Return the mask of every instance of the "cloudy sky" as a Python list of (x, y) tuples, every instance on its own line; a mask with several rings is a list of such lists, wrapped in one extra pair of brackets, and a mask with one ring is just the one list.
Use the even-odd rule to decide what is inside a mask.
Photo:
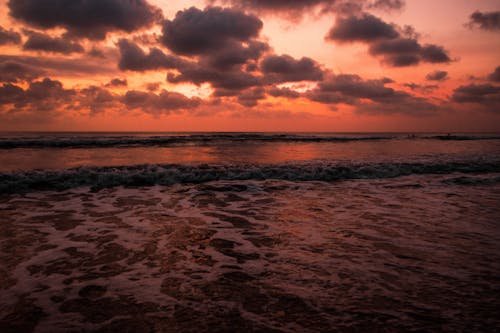
[(144, 131), (500, 131), (500, 1), (495, 0), (212, 0), (0, 0), (0, 130), (125, 131), (133, 130)]

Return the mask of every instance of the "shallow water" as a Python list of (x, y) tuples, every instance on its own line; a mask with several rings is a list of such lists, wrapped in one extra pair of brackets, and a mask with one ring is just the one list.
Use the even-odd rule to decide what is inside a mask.
[(500, 326), (500, 205), (500, 139), (493, 134), (461, 135), (420, 134), (260, 134), (157, 134), (20, 133), (0, 136), (0, 332), (405, 332), (495, 332)]
[(404, 331), (493, 332), (500, 323), (496, 312), (500, 306), (500, 224), (500, 183), (481, 183), (482, 176), (467, 176), (472, 182), (460, 182), (456, 175), (424, 175), (385, 179), (330, 182), (250, 181), (240, 182), (220, 181), (201, 184), (130, 188), (116, 187), (94, 192), (85, 187), (61, 192), (37, 192), (4, 196), (0, 202), (1, 222), (0, 331), (15, 328), (19, 331), (60, 332), (79, 330), (112, 332), (118, 330), (176, 332), (322, 332), (367, 331), (397, 332)]
[(107, 133), (91, 136), (87, 133), (71, 134), (24, 134), (0, 136), (0, 172), (25, 171), (35, 169), (64, 169), (85, 166), (124, 166), (142, 164), (190, 164), (277, 164), (316, 161), (370, 163), (393, 162), (443, 162), (460, 159), (489, 158), (500, 160), (500, 135), (484, 134), (452, 136), (432, 134), (423, 134), (414, 137), (407, 134), (381, 133), (355, 134), (255, 134), (243, 133), (221, 134), (145, 135), (147, 134), (122, 135)]

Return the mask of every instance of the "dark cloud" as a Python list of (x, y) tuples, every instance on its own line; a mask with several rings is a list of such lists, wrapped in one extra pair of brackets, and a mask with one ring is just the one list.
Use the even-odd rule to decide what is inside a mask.
[(44, 105), (42, 104), (46, 103), (50, 105), (53, 102), (65, 101), (68, 96), (72, 96), (75, 94), (74, 90), (68, 90), (63, 88), (63, 84), (59, 81), (48, 78), (45, 78), (41, 81), (37, 81), (30, 83), (29, 87), (26, 92), (26, 96), (28, 101), (33, 104)]
[(488, 12), (482, 12), (476, 11), (470, 15), (470, 20), (468, 24), (471, 28), (472, 27), (476, 26), (484, 30), (495, 31), (500, 31), (500, 11)]
[(416, 39), (408, 38), (396, 38), (394, 39), (382, 40), (373, 43), (370, 47), (369, 52), (373, 55), (382, 56), (383, 62), (391, 66), (396, 67), (412, 66), (418, 64), (421, 60), (420, 54), (423, 49)]
[(483, 84), (479, 85), (473, 84), (469, 84), (471, 85), (461, 86), (455, 89), (452, 97), (452, 101), (459, 103), (474, 103), (483, 106), (492, 111), (500, 112), (500, 86), (496, 86), (489, 84)]
[(266, 91), (268, 94), (274, 97), (282, 97), (286, 98), (291, 99), (299, 98), (301, 95), (300, 93), (296, 91), (289, 88), (284, 88), (272, 87)]
[(24, 99), (24, 91), (21, 87), (8, 83), (7, 84), (3, 84), (0, 88), (0, 105), (12, 104), (16, 105), (21, 103)]
[(201, 104), (201, 99), (195, 97), (189, 98), (182, 94), (175, 92), (170, 92), (163, 90), (158, 94), (134, 90), (131, 90), (126, 93), (122, 100), (123, 104), (129, 109), (139, 109), (147, 113), (156, 115), (167, 114), (184, 110), (193, 109), (197, 107)]
[(134, 90), (127, 91), (124, 95), (117, 95), (103, 87), (92, 85), (78, 90), (72, 89), (65, 89), (60, 81), (46, 78), (40, 81), (31, 82), (25, 90), (20, 86), (5, 82), (0, 88), (0, 102), (3, 111), (19, 113), (17, 112), (36, 114), (43, 113), (51, 117), (67, 111), (89, 111), (90, 116), (110, 110), (120, 111), (125, 107), (131, 110), (136, 110), (155, 115), (168, 114), (172, 112), (179, 112), (197, 108), (203, 101), (198, 97), (189, 98), (180, 93), (163, 90), (158, 94)]
[[(304, 81), (320, 81), (323, 77), (323, 72), (318, 63), (309, 58), (295, 59), (288, 55), (269, 55), (263, 58), (260, 63), (261, 73), (250, 73), (244, 70), (244, 66), (237, 66), (235, 61), (232, 67), (227, 68), (213, 64), (212, 59), (215, 59), (211, 55), (202, 58), (199, 63), (190, 63), (189, 65), (179, 69), (180, 74), (170, 73), (167, 74), (167, 80), (171, 83), (176, 83), (187, 82), (199, 85), (203, 83), (208, 83), (215, 89), (214, 96), (236, 96), (241, 93), (246, 95), (242, 100), (248, 99), (247, 96), (250, 88), (255, 88), (278, 83)], [(256, 88), (253, 92), (260, 91)], [(252, 61), (255, 59), (245, 59)]]
[(127, 87), (128, 85), (128, 83), (126, 79), (115, 78), (106, 84), (107, 87)]
[(179, 12), (178, 11), (173, 21), (166, 20), (163, 25), (163, 34), (160, 39), (164, 45), (176, 53), (184, 55), (198, 55), (212, 52), (226, 46), (233, 41), (245, 42), (257, 37), (263, 25), (262, 21), (257, 17), (253, 15), (248, 15), (234, 9), (215, 7), (208, 7), (203, 10), (193, 7)]
[(151, 92), (157, 91), (160, 87), (162, 83), (160, 82), (150, 82), (145, 85), (146, 89)]
[(326, 39), (341, 42), (357, 42), (355, 41), (369, 42), (381, 39), (390, 39), (399, 37), (399, 34), (395, 26), (387, 23), (376, 17), (370, 14), (364, 13), (362, 15), (356, 16), (342, 17), (338, 18), (336, 23), (327, 34)]
[(431, 103), (425, 98), (408, 95), (406, 98), (402, 99), (396, 103), (387, 102), (385, 103), (366, 103), (357, 106), (356, 110), (358, 113), (386, 115), (395, 114), (403, 114), (418, 117), (430, 116), (434, 115), (439, 111), (439, 107), (435, 104)]
[(442, 81), (447, 79), (448, 77), (448, 73), (449, 72), (445, 71), (436, 70), (436, 71), (429, 73), (426, 76), (426, 80), (433, 81)]
[(141, 28), (149, 26), (160, 19), (161, 11), (144, 0), (42, 0), (8, 0), (8, 6), (11, 16), (35, 27), (44, 28), (64, 27), (70, 35), (101, 40), (105, 38), (108, 32), (117, 30), (127, 32), (131, 32)]
[(331, 76), (319, 83), (317, 87), (305, 93), (310, 100), (325, 104), (338, 104), (340, 103), (354, 105), (359, 112), (388, 114), (393, 113), (401, 113), (419, 115), (428, 114), (436, 111), (436, 106), (425, 99), (413, 96), (406, 92), (396, 90), (385, 85), (394, 82), (389, 78), (365, 80), (357, 75), (342, 74), (342, 75)]
[(113, 74), (117, 72), (116, 63), (103, 61), (97, 62), (93, 59), (86, 58), (70, 59), (64, 57), (50, 56), (52, 57), (38, 56), (24, 56), (4, 55), (0, 55), (0, 63), (9, 62), (14, 62), (37, 70), (42, 72), (55, 73), (60, 76), (64, 76), (67, 75), (72, 77), (85, 76), (92, 74)]
[(367, 6), (370, 8), (373, 8), (385, 10), (401, 10), (405, 5), (405, 1), (403, 0), (375, 0)]
[(419, 37), (412, 27), (408, 26), (402, 28), (389, 24), (370, 14), (362, 13), (364, 14), (340, 18), (327, 35), (325, 39), (340, 42), (364, 42), (368, 44), (370, 54), (381, 57), (383, 63), (396, 67), (400, 67), (416, 65), (421, 62), (440, 63), (447, 63), (452, 61), (447, 52), (443, 47), (436, 45), (430, 44), (422, 46), (417, 39)]
[(169, 69), (179, 68), (184, 66), (185, 62), (177, 56), (167, 55), (157, 48), (151, 48), (147, 54), (136, 44), (125, 39), (120, 39), (118, 43), (120, 55), (118, 67), (122, 70), (142, 71), (160, 69), (160, 68)]
[(226, 3), (230, 3), (238, 7), (248, 9), (258, 9), (275, 11), (306, 10), (306, 9), (320, 5), (325, 6), (330, 6), (339, 1), (337, 0), (303, 0), (299, 1), (279, 0), (232, 0), (228, 1), (221, 1)]
[(421, 52), (422, 48), (418, 41), (414, 39), (410, 38), (395, 38), (393, 39), (383, 40), (375, 43), (370, 46), (370, 53), (376, 55), (389, 55), (412, 54), (417, 54)]
[(400, 10), (404, 5), (404, 0), (302, 0), (298, 1), (282, 0), (206, 0), (210, 4), (219, 3), (228, 4), (241, 9), (260, 12), (264, 13), (279, 14), (287, 18), (294, 20), (301, 18), (305, 13), (312, 12), (316, 12), (322, 14), (333, 12), (344, 15), (359, 12), (364, 8), (390, 10)]
[(118, 103), (117, 97), (107, 90), (101, 87), (95, 86), (90, 86), (82, 89), (78, 92), (77, 103), (73, 108), (78, 109), (82, 109), (89, 110), (91, 115), (96, 115), (94, 114), (101, 113), (111, 108), (117, 107)]
[(103, 59), (107, 57), (105, 55), (103, 51), (103, 50), (100, 49), (94, 46), (87, 52), (88, 55), (95, 58), (99, 58)]
[(13, 30), (12, 29), (8, 30), (4, 29), (1, 25), (0, 28), (0, 45), (13, 44), (17, 44), (21, 43), (21, 35)]
[(12, 105), (11, 111), (19, 111), (24, 110), (40, 112), (51, 112), (57, 109), (62, 105), (66, 104), (75, 96), (76, 92), (73, 90), (64, 89), (62, 83), (56, 80), (45, 78), (44, 80), (31, 82), (26, 90), (18, 86), (10, 84), (4, 84), (0, 89), (0, 104), (8, 104)]
[(183, 69), (181, 74), (177, 75), (172, 73), (168, 73), (167, 80), (172, 83), (189, 82), (198, 85), (205, 83), (210, 83), (213, 88), (219, 88), (231, 90), (243, 90), (253, 86), (257, 86), (261, 84), (260, 78), (249, 73), (238, 71), (229, 71), (225, 72), (218, 70), (209, 68), (205, 68), (198, 65), (196, 65)]
[(85, 51), (81, 44), (77, 43), (66, 37), (52, 37), (46, 34), (41, 33), (33, 31), (25, 31), (26, 35), (28, 36), (28, 40), (24, 43), (23, 48), (24, 50), (39, 51), (66, 54), (77, 53), (81, 53)]
[(421, 55), (423, 61), (431, 63), (448, 63), (452, 61), (452, 60), (449, 56), (447, 51), (441, 46), (436, 45), (432, 44), (427, 44), (422, 48)]
[(421, 46), (417, 40), (412, 38), (397, 38), (395, 39), (383, 40), (372, 43), (369, 50), (372, 55), (381, 56), (384, 63), (394, 67), (402, 67), (416, 65), (423, 61), (423, 62), (436, 63), (448, 63), (452, 61), (447, 52), (442, 46), (432, 45)]
[(489, 80), (493, 82), (500, 82), (500, 66), (498, 66), (488, 77)]
[(436, 85), (423, 85), (412, 83), (406, 83), (402, 85), (414, 91), (422, 91), (420, 92), (426, 93), (438, 88), (440, 86)]
[(272, 83), (290, 82), (305, 81), (305, 80), (312, 81), (320, 81), (323, 77), (323, 72), (319, 65), (312, 59), (305, 57), (297, 60), (288, 55), (269, 55), (262, 60), (261, 67), (262, 72), (266, 77), (266, 81)]
[(233, 67), (245, 64), (249, 64), (249, 61), (257, 61), (265, 52), (269, 51), (270, 47), (267, 43), (256, 41), (249, 41), (246, 46), (236, 42), (230, 43), (224, 47), (205, 55), (201, 62), (211, 67), (222, 70), (231, 70)]
[(260, 87), (257, 87), (244, 91), (238, 95), (238, 102), (243, 105), (247, 107), (253, 107), (257, 105), (259, 100), (265, 99), (266, 96), (264, 88)]
[(406, 97), (407, 93), (396, 91), (392, 88), (384, 86), (393, 81), (389, 79), (363, 80), (360, 76), (356, 75), (343, 74), (339, 75), (333, 76), (319, 83), (317, 89), (322, 92), (337, 93), (341, 94), (345, 99), (347, 101), (352, 98), (359, 99), (369, 99), (376, 102), (395, 101), (399, 98)]
[(27, 65), (10, 60), (0, 61), (0, 82), (10, 82), (31, 81), (43, 75), (45, 73), (38, 69)]

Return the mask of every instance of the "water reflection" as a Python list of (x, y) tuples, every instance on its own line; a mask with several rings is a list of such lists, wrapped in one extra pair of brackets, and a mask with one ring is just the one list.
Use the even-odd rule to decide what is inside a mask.
[(373, 162), (396, 161), (413, 162), (423, 160), (441, 160), (445, 158), (480, 156), (500, 156), (500, 140), (462, 141), (415, 140), (385, 140), (379, 141), (331, 142), (312, 143), (298, 142), (259, 142), (255, 141), (237, 142), (228, 141), (203, 145), (187, 145), (167, 147), (147, 147), (70, 149), (64, 148), (16, 149), (0, 150), (0, 172), (20, 170), (41, 169), (60, 169), (83, 166), (109, 166), (166, 163), (178, 164), (205, 163), (225, 164), (230, 163), (269, 164), (299, 161), (322, 160), (345, 162)]

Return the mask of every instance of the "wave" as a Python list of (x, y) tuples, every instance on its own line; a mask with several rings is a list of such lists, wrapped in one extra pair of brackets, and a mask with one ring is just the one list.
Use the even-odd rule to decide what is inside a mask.
[(427, 136), (423, 138), (430, 139), (449, 141), (461, 141), (482, 140), (499, 140), (500, 136), (480, 136), (454, 135), (437, 135), (433, 136)]
[(23, 148), (84, 148), (117, 147), (144, 146), (167, 146), (183, 144), (205, 144), (222, 142), (226, 141), (233, 142), (243, 142), (247, 141), (270, 142), (339, 142), (362, 141), (388, 140), (394, 137), (382, 136), (338, 137), (305, 135), (271, 134), (239, 134), (182, 135), (178, 136), (151, 136), (143, 137), (137, 136), (89, 137), (63, 137), (41, 138), (32, 139), (30, 138), (20, 138), (0, 140), (0, 149)]
[(335, 164), (321, 163), (295, 164), (260, 165), (182, 165), (168, 164), (107, 167), (82, 167), (56, 171), (38, 170), (22, 172), (0, 173), (0, 193), (14, 193), (38, 190), (61, 190), (84, 186), (89, 186), (95, 189), (118, 186), (145, 186), (201, 183), (220, 180), (271, 180), (269, 179), (296, 181), (332, 181), (356, 179), (381, 179), (412, 175), (466, 173), (500, 173), (500, 160), (491, 161), (478, 160), (474, 161), (437, 163), (389, 163), (367, 164)]
[(427, 136), (405, 135), (400, 134), (391, 136), (339, 136), (317, 135), (267, 134), (237, 133), (233, 134), (198, 134), (170, 136), (130, 136), (64, 137), (30, 138), (25, 137), (0, 139), (0, 149), (31, 148), (91, 148), (124, 147), (167, 146), (194, 144), (199, 145), (224, 142), (302, 142), (306, 143), (337, 142), (370, 141), (409, 139), (456, 140), (460, 141), (467, 140), (489, 140), (500, 139), (500, 136), (477, 136), (443, 135)]
[(487, 178), (483, 177), (473, 177), (461, 176), (459, 177), (454, 177), (449, 179), (443, 180), (444, 185), (445, 184), (464, 185), (485, 185), (496, 184), (500, 183), (500, 176), (490, 177)]

